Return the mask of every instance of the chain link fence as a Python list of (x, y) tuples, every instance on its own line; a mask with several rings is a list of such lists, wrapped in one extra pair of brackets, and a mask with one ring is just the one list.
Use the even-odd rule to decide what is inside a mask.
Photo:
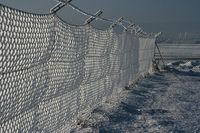
[(18, 133), (25, 132), (65, 132), (69, 130), (72, 123), (76, 121), (77, 117), (86, 110), (90, 110), (98, 104), (102, 103), (106, 98), (109, 98), (121, 88), (133, 82), (138, 75), (146, 73), (150, 70), (151, 64), (154, 54), (154, 50), (155, 38), (140, 38), (129, 32), (124, 32), (121, 34), (116, 34), (113, 29), (103, 30), (98, 30), (89, 25), (81, 26), (73, 26), (68, 24), (60, 19), (54, 14), (48, 14), (44, 15), (28, 13), (1, 5), (0, 6), (0, 87), (0, 133), (13, 132)]

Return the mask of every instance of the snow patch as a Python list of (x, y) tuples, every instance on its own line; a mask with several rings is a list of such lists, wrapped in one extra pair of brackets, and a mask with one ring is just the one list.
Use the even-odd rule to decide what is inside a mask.
[[(200, 69), (200, 61), (193, 61), (185, 62), (179, 61), (168, 64), (172, 68), (168, 71), (153, 74), (144, 79), (142, 79), (131, 86), (125, 89), (118, 95), (113, 99), (108, 100), (105, 104), (100, 106), (94, 110), (89, 118), (84, 122), (86, 123), (83, 127), (76, 128), (72, 131), (77, 132), (129, 132), (133, 133), (144, 132), (200, 132), (200, 107), (199, 109), (200, 102), (199, 100), (200, 96), (200, 92), (199, 88), (200, 84), (200, 77), (199, 73)], [(195, 72), (193, 68), (198, 68)]]

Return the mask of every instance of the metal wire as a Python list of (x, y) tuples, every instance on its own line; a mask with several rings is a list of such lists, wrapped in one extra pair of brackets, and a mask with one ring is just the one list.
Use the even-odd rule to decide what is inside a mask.
[[(122, 23), (116, 23), (117, 22), (115, 20), (104, 18), (103, 17), (94, 15), (83, 10), (79, 8), (73, 4), (69, 2), (62, 0), (54, 0), (58, 2), (66, 3), (66, 5), (67, 5), (78, 12), (86, 16), (93, 17), (97, 19), (98, 20), (99, 20), (110, 23), (113, 24), (111, 23), (115, 23), (118, 25), (121, 26), (126, 30), (127, 30), (127, 27)], [(133, 24), (130, 22), (125, 20), (121, 20), (124, 22), (129, 24)]]

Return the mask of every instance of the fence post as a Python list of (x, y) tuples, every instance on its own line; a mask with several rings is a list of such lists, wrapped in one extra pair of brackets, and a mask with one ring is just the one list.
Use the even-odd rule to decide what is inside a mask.
[(156, 56), (155, 54), (157, 48), (158, 51), (159, 56), (160, 55), (162, 63), (163, 63), (163, 67), (165, 67), (166, 66), (164, 60), (164, 59), (158, 46), (157, 41), (158, 37), (163, 33), (161, 32), (160, 32), (156, 34), (155, 37), (155, 42), (154, 53), (154, 57), (152, 61), (153, 69), (155, 71), (159, 71), (159, 66), (158, 68), (159, 62), (160, 61), (156, 61), (155, 55)]

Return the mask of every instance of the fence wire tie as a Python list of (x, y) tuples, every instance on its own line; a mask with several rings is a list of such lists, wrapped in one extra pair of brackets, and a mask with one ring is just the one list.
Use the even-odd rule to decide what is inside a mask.
[(123, 17), (120, 17), (119, 19), (113, 22), (110, 26), (110, 28), (114, 28), (117, 24), (119, 24), (123, 21)]
[(55, 0), (58, 2), (60, 2), (52, 8), (50, 9), (50, 13), (55, 13), (65, 6), (69, 3), (73, 1), (71, 0), (70, 0), (66, 2), (62, 2)]
[(94, 17), (92, 16), (85, 21), (85, 24), (89, 24), (93, 21), (104, 12), (100, 10), (97, 12), (96, 12), (94, 16), (96, 17)]

